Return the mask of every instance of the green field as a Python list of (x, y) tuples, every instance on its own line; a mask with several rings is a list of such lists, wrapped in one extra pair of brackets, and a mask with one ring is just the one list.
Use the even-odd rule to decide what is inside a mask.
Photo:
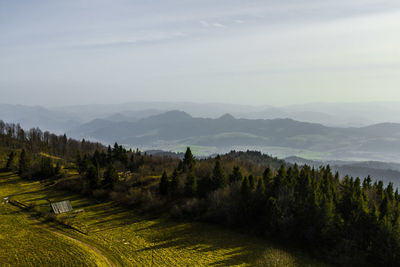
[(92, 199), (54, 190), (54, 186), (48, 182), (27, 182), (10, 173), (0, 173), (0, 197), (8, 196), (25, 204), (35, 204), (35, 210), (49, 211), (47, 199), (54, 201), (70, 199), (74, 210), (84, 209), (83, 213), (70, 213), (74, 218), (64, 218), (65, 221), (86, 234), (82, 234), (53, 222), (49, 223), (40, 218), (32, 218), (31, 213), (8, 204), (2, 204), (0, 208), (0, 265), (23, 266), (69, 266), (73, 265), (122, 266), (203, 266), (207, 265), (218, 266), (321, 266), (322, 264), (297, 251), (285, 249), (261, 239), (239, 234), (211, 225), (199, 223), (180, 223), (164, 218), (153, 218), (134, 211), (125, 209), (112, 202), (99, 203)]

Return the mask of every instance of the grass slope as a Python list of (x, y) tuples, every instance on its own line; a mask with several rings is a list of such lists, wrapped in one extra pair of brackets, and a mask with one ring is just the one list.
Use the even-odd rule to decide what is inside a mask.
[[(0, 237), (0, 263), (13, 265), (107, 265), (102, 257), (116, 265), (127, 266), (208, 266), (323, 266), (320, 262), (311, 259), (298, 251), (288, 250), (270, 243), (264, 240), (235, 233), (218, 227), (200, 223), (181, 223), (161, 218), (153, 218), (142, 215), (137, 212), (125, 209), (112, 202), (98, 203), (92, 199), (54, 190), (52, 183), (26, 182), (9, 173), (1, 173), (0, 178), (0, 197), (7, 196), (27, 204), (35, 204), (38, 209), (49, 210), (47, 198), (53, 201), (70, 199), (74, 209), (84, 209), (83, 213), (77, 213), (75, 217), (66, 219), (68, 223), (81, 230), (88, 233), (87, 235), (53, 224), (38, 227), (26, 213), (9, 205), (2, 205), (0, 209), (1, 232)], [(50, 227), (52, 232), (45, 229)]]
[[(94, 255), (72, 241), (54, 234), (43, 227), (35, 220), (29, 219), (27, 215), (9, 204), (0, 204), (0, 265), (5, 266), (18, 266), (47, 265), (68, 266), (76, 264), (80, 265), (95, 266), (97, 261)], [(4, 196), (16, 193), (30, 186), (30, 184), (22, 182), (14, 176), (7, 174), (0, 174), (0, 196)]]

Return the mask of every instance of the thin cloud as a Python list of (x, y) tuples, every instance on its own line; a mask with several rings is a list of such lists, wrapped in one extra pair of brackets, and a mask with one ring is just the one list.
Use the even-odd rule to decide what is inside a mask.
[(226, 28), (226, 26), (220, 23), (214, 23), (212, 24), (214, 27), (221, 28)]

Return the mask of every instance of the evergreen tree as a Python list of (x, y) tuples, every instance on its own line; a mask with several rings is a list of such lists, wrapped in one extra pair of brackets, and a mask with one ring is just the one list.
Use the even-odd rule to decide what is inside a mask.
[(251, 173), (248, 178), (250, 187), (250, 188), (252, 191), (255, 187), (255, 180), (253, 175)]
[(6, 164), (6, 170), (10, 171), (12, 168), (13, 163), (15, 156), (15, 155), (14, 151), (11, 151), (8, 156), (8, 158)]
[(91, 189), (95, 189), (97, 186), (99, 179), (99, 168), (93, 164), (90, 164), (86, 172), (85, 177)]
[(274, 197), (276, 197), (281, 189), (287, 186), (287, 173), (286, 169), (284, 165), (280, 165), (282, 166), (278, 169), (278, 173), (277, 175), (274, 179), (273, 181), (274, 181), (273, 185), (272, 192), (271, 192)]
[(249, 198), (251, 191), (250, 183), (248, 177), (245, 177), (242, 182), (241, 188), (241, 192), (242, 196), (245, 200)]
[(176, 194), (178, 191), (179, 182), (178, 177), (178, 173), (177, 169), (174, 169), (172, 176), (170, 188), (170, 193), (172, 194)]
[(42, 157), (41, 160), (40, 165), (40, 169), (38, 173), (35, 173), (36, 177), (37, 175), (36, 179), (43, 179), (54, 178), (56, 175), (55, 169), (52, 162), (51, 158), (47, 157)]
[(283, 165), (282, 164), (278, 171), (278, 175), (277, 176), (282, 182), (286, 180), (287, 176), (287, 172), (285, 166)]
[(190, 147), (187, 147), (187, 149), (184, 156), (183, 163), (183, 171), (185, 172), (191, 170), (194, 166), (195, 161), (191, 151)]
[(87, 156), (86, 154), (84, 158), (82, 158), (80, 151), (77, 151), (76, 159), (75, 161), (77, 168), (78, 173), (82, 175), (87, 169)]
[(371, 187), (371, 182), (372, 180), (370, 176), (368, 175), (369, 176), (365, 178), (363, 182), (363, 189), (365, 190), (369, 190)]
[(263, 179), (266, 181), (270, 179), (272, 175), (271, 169), (268, 167), (264, 170), (263, 175)]
[(187, 174), (185, 186), (185, 194), (190, 197), (195, 195), (197, 191), (197, 179), (194, 173), (194, 170), (192, 170), (187, 173)]
[(264, 185), (267, 187), (271, 187), (273, 183), (273, 175), (271, 169), (268, 167), (264, 170), (263, 175)]
[(111, 162), (107, 167), (104, 173), (104, 177), (103, 184), (105, 187), (110, 188), (112, 189), (117, 181), (119, 180), (119, 176), (117, 171), (113, 164)]
[(257, 187), (256, 191), (258, 196), (264, 196), (265, 194), (265, 189), (266, 191), (263, 178), (259, 178), (261, 179), (258, 179)]
[(27, 158), (26, 153), (24, 149), (23, 148), (20, 154), (18, 166), (18, 173), (20, 176), (24, 176), (29, 170), (29, 163)]
[(239, 166), (235, 166), (234, 165), (233, 170), (230, 176), (229, 177), (229, 182), (232, 183), (238, 182), (242, 180), (243, 178), (242, 174), (240, 170)]
[(380, 206), (379, 207), (380, 220), (384, 220), (389, 221), (391, 217), (391, 212), (390, 201), (388, 197), (386, 196), (385, 196), (382, 201)]
[(161, 195), (167, 195), (168, 193), (169, 182), (168, 179), (166, 171), (164, 169), (164, 171), (161, 178), (159, 186), (159, 191)]
[(213, 170), (212, 183), (213, 190), (214, 190), (225, 187), (227, 184), (226, 177), (223, 170), (221, 165), (220, 158), (218, 157)]

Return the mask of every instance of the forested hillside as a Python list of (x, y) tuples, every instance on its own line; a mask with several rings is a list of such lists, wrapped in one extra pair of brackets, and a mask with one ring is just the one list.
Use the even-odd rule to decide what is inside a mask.
[[(289, 165), (282, 161), (257, 152), (236, 152), (205, 159), (196, 159), (188, 147), (182, 160), (166, 156), (154, 156), (126, 149), (116, 143), (113, 147), (106, 147), (99, 144), (69, 139), (64, 135), (58, 136), (35, 129), (26, 132), (17, 125), (1, 123), (0, 128), (0, 146), (2, 150), (2, 167), (9, 171), (14, 171), (26, 180), (58, 180), (57, 188), (91, 196), (101, 201), (110, 199), (124, 206), (156, 215), (168, 215), (179, 220), (204, 221), (226, 226), (239, 231), (285, 242), (312, 251), (314, 256), (338, 265), (358, 265), (397, 266), (400, 258), (400, 196), (391, 183), (385, 187), (382, 182), (372, 182), (371, 178), (359, 179), (333, 173), (329, 166), (314, 168), (306, 166)], [(78, 170), (79, 175), (72, 179), (61, 179), (68, 169)]]
[(306, 164), (312, 167), (318, 168), (319, 166), (330, 165), (333, 171), (336, 172), (336, 171), (342, 174), (346, 174), (355, 177), (365, 177), (369, 176), (383, 181), (385, 185), (392, 183), (395, 188), (400, 187), (400, 164), (396, 163), (377, 162), (371, 161), (358, 162), (338, 161), (333, 160), (324, 162), (324, 161), (309, 160), (298, 157), (287, 157), (285, 161), (293, 164), (298, 163), (296, 164), (302, 165)]

